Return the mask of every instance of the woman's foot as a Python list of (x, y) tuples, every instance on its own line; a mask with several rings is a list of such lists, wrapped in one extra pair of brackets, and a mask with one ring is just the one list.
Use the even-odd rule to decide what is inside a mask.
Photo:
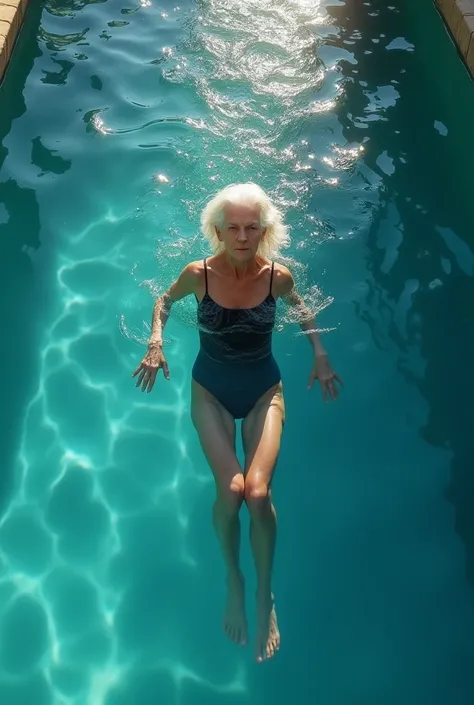
[(248, 636), (245, 609), (245, 586), (242, 574), (238, 574), (234, 576), (228, 576), (227, 583), (227, 590), (226, 605), (224, 619), (224, 630), (229, 638), (235, 643), (242, 645), (246, 645)]
[(280, 645), (280, 633), (278, 627), (273, 595), (266, 593), (263, 595), (257, 595), (257, 623), (256, 646), (256, 659), (259, 662), (272, 658), (278, 650)]

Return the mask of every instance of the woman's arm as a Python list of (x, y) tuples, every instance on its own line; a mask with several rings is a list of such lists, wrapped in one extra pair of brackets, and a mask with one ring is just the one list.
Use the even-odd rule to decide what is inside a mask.
[(178, 278), (169, 288), (164, 294), (156, 299), (153, 309), (151, 331), (148, 347), (162, 347), (163, 335), (163, 331), (170, 314), (172, 304), (189, 295), (196, 293), (200, 280), (200, 274), (199, 263), (192, 262), (184, 268)]
[(170, 377), (167, 361), (163, 353), (163, 331), (170, 314), (172, 304), (188, 295), (196, 293), (202, 277), (200, 263), (194, 262), (186, 266), (177, 279), (164, 294), (156, 299), (153, 309), (151, 332), (147, 351), (142, 361), (132, 375), (132, 377), (138, 376), (136, 387), (142, 387), (142, 391), (151, 391), (154, 385), (158, 371), (162, 368), (166, 380)]
[(316, 322), (316, 315), (308, 308), (303, 299), (294, 286), (293, 278), (290, 273), (291, 281), (291, 285), (287, 294), (282, 297), (288, 305), (297, 309), (297, 316), (299, 325), (302, 331), (306, 333), (306, 336), (312, 347), (315, 357), (320, 356), (328, 356), (321, 341)]
[(295, 287), (295, 283), (291, 272), (284, 266), (278, 264), (278, 269), (276, 278), (276, 294), (280, 297), (290, 306), (296, 309), (296, 316), (301, 329), (306, 333), (306, 336), (312, 346), (315, 357), (327, 354), (322, 344), (316, 324), (316, 316), (307, 306)]
[(301, 330), (305, 332), (313, 350), (314, 358), (314, 363), (309, 379), (308, 388), (312, 387), (315, 379), (318, 379), (321, 385), (324, 400), (327, 401), (328, 395), (335, 400), (339, 394), (335, 382), (342, 384), (342, 380), (331, 368), (326, 351), (321, 341), (316, 322), (316, 315), (306, 305), (303, 299), (296, 289), (292, 273), (285, 267), (279, 264), (275, 284), (275, 293), (282, 298), (288, 305), (297, 309), (297, 317)]

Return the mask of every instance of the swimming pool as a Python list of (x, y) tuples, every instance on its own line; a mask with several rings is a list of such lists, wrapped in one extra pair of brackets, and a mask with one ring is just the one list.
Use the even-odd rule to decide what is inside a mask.
[[(317, 702), (323, 705), (436, 705), (472, 703), (474, 692), (469, 665), (473, 655), (472, 391), (473, 209), (471, 180), (473, 87), (430, 0), (409, 3), (275, 2), (192, 2), (92, 3), (49, 0), (30, 12), (18, 49), (0, 92), (0, 211), (3, 343), (1, 353), (3, 374), (0, 509), (0, 702), (4, 705), (111, 705)], [(189, 419), (189, 371), (198, 346), (189, 308), (182, 307), (166, 329), (171, 380), (144, 398), (135, 389), (130, 375), (141, 357), (153, 296), (191, 258), (205, 253), (197, 233), (199, 211), (209, 194), (228, 182), (251, 178), (269, 190), (287, 211), (292, 230), (291, 256), (303, 288), (317, 286), (334, 301), (319, 317), (333, 364), (346, 382), (341, 402), (327, 407), (306, 390), (310, 348), (288, 325), (275, 337), (275, 349), (284, 377), (288, 420), (274, 491), (279, 523), (275, 584), (283, 646), (276, 660), (261, 667), (252, 662), (252, 650), (236, 650), (220, 632), (223, 572), (209, 517), (214, 489)], [(244, 566), (252, 591), (251, 557), (244, 551)]]

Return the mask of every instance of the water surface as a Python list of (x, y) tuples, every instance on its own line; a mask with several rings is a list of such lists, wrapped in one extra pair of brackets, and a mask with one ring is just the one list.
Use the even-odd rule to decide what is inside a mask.
[[(312, 700), (323, 705), (468, 705), (474, 696), (470, 667), (474, 653), (473, 567), (472, 394), (473, 207), (469, 169), (473, 158), (473, 87), (430, 0), (416, 3), (344, 2), (195, 2), (50, 2), (31, 7), (17, 50), (0, 91), (0, 211), (3, 345), (0, 353), (3, 371), (0, 509), (0, 699), (3, 705), (150, 705), (154, 703), (281, 703)], [(274, 338), (285, 386), (287, 423), (274, 491), (280, 530), (274, 579), (283, 648), (273, 663), (255, 666), (251, 650), (236, 650), (220, 633), (224, 575), (209, 519), (214, 489), (189, 418), (189, 376), (197, 345), (191, 306), (180, 308), (167, 329), (167, 353), (172, 379), (143, 397), (129, 377), (142, 356), (155, 291), (163, 289), (189, 259), (207, 254), (198, 232), (199, 212), (209, 196), (226, 183), (250, 179), (263, 185), (285, 212), (293, 241), (285, 256), (307, 296), (316, 286), (333, 301), (318, 319), (334, 366), (346, 383), (338, 405), (324, 406), (318, 393), (305, 390), (311, 363), (309, 345), (287, 324)], [(247, 543), (243, 551), (252, 624), (254, 579)]]

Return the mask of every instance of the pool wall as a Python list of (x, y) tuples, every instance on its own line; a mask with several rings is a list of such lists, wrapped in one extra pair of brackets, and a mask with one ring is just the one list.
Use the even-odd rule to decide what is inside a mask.
[(468, 68), (472, 77), (474, 77), (474, 0), (435, 0), (436, 3), (458, 48), (458, 49)]
[(28, 3), (28, 0), (0, 0), (0, 81), (2, 80), (6, 69), (14, 48), (16, 40), (22, 25)]

